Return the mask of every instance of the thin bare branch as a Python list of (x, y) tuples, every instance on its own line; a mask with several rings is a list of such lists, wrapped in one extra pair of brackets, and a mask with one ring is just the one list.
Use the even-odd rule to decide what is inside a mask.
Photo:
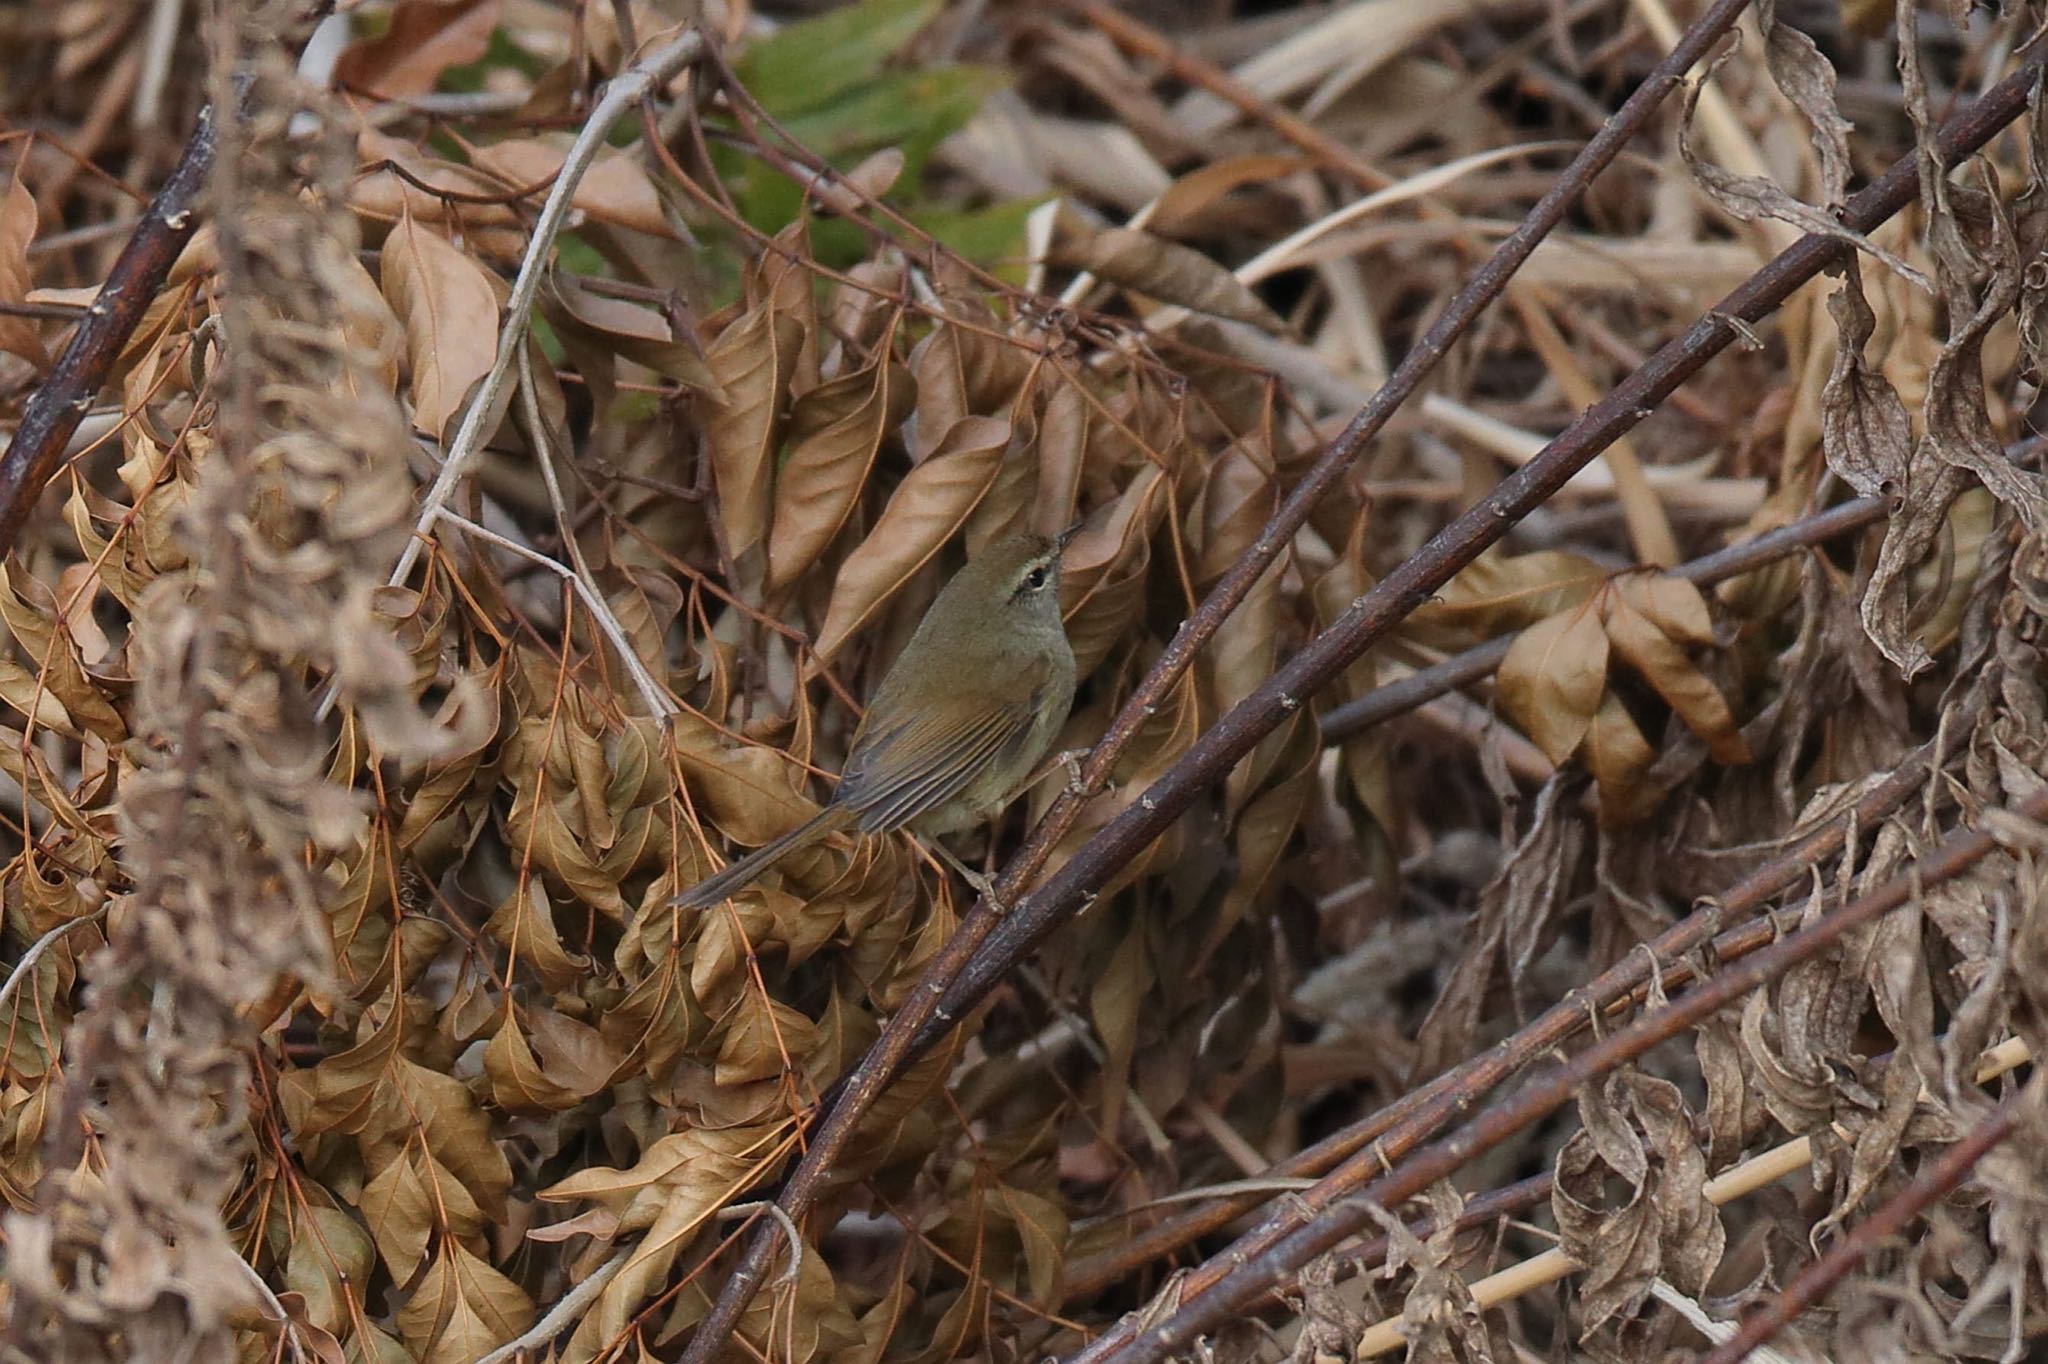
[(62, 465), (67, 444), (197, 225), (193, 206), (211, 171), (216, 140), (211, 107), (203, 109), (177, 164), (150, 203), (57, 362), (27, 402), (22, 419), (0, 463), (0, 556), (11, 550), (46, 485)]
[[(1184, 777), (1169, 804), (1148, 798), (1091, 840), (1096, 857), (1079, 856), (1021, 912), (1005, 917), (983, 896), (926, 969), (923, 980), (854, 1070), (777, 1200), (799, 1220), (860, 1120), (933, 1027), (943, 1032), (987, 985), (969, 985), (964, 970), (1000, 922), (1007, 940), (993, 959), (1012, 962), (1081, 900), (1082, 892), (1156, 836), (1195, 793), (1222, 775), (1254, 742), (1295, 710), (1314, 685), (1291, 691), (1287, 673), (1334, 674), (1333, 657), (1353, 657), (1513, 523), (1507, 491), (1514, 484), (1522, 512), (1547, 497), (1546, 470), (1559, 483), (1598, 451), (1592, 444), (1574, 464), (1568, 455), (1532, 465), (1431, 543), (1439, 552), (1412, 560), (1406, 576), (1385, 581), (1322, 639), (1324, 655), (1305, 655), (1234, 710), (1174, 770)], [(1676, 86), (1746, 9), (1747, 0), (1716, 0), (1450, 303), (1386, 383), (1288, 495), (1256, 539), (1177, 632), (1091, 753), (1083, 772), (1084, 791), (1101, 790), (1119, 756), (1207, 642), (1395, 413)], [(705, 1364), (722, 1345), (765, 1275), (772, 1252), (771, 1236), (757, 1232), (686, 1351), (683, 1364)], [(999, 899), (1013, 905), (1078, 816), (1086, 795), (1068, 791), (1058, 798), (996, 883)], [(1716, 316), (1693, 329), (1703, 362), (1735, 336), (1734, 327)], [(1887, 216), (1910, 196), (1913, 168), (1906, 162), (1888, 178)], [(1835, 244), (1815, 241), (1813, 270), (1833, 257)]]
[[(1138, 1364), (1175, 1355), (1234, 1313), (1240, 1312), (1365, 1224), (1368, 1206), (1395, 1207), (1572, 1100), (1582, 1087), (1698, 1023), (1920, 895), (1927, 888), (1959, 875), (2002, 846), (1991, 832), (1968, 831), (1956, 833), (1897, 876), (1736, 963), (1647, 1016), (1597, 1042), (1571, 1060), (1534, 1078), (1509, 1099), (1494, 1104), (1396, 1169), (1375, 1148), (1357, 1154), (1325, 1182), (1354, 1179), (1359, 1170), (1387, 1171), (1259, 1255), (1232, 1246), (1211, 1262), (1229, 1266), (1205, 1291), (1182, 1298), (1181, 1305), (1152, 1327), (1114, 1329), (1068, 1359), (1068, 1364)], [(2041, 791), (2010, 809), (2020, 821), (2048, 818), (2048, 791)]]

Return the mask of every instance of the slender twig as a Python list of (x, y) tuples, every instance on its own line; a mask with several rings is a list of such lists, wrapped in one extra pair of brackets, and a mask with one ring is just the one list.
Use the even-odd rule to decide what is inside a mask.
[(83, 925), (96, 922), (105, 915), (108, 906), (103, 904), (88, 914), (59, 924), (42, 934), (23, 954), (10, 970), (5, 980), (0, 982), (0, 1011), (4, 1009), (10, 998), (29, 976), (38, 960), (61, 938), (73, 930)]
[(1744, 1323), (1739, 1331), (1700, 1360), (1700, 1364), (1735, 1364), (1805, 1310), (1821, 1299), (1836, 1282), (1857, 1267), (1884, 1239), (1895, 1234), (1930, 1205), (1961, 1185), (1981, 1159), (2015, 1131), (2022, 1092), (2013, 1093), (2000, 1103), (1983, 1121), (1780, 1291), (1768, 1306)]
[(271, 1319), (278, 1324), (283, 1339), (295, 1364), (305, 1364), (307, 1356), (300, 1340), (297, 1325), (275, 1292), (252, 1265), (238, 1258), (237, 1262), (247, 1282), (271, 1310)]
[[(1356, 1154), (1338, 1173), (1360, 1168), (1388, 1170), (1262, 1253), (1249, 1255), (1242, 1247), (1228, 1248), (1211, 1263), (1229, 1266), (1205, 1291), (1183, 1297), (1179, 1306), (1155, 1324), (1141, 1329), (1121, 1324), (1069, 1359), (1069, 1364), (1145, 1364), (1187, 1350), (1195, 1340), (1260, 1298), (1366, 1224), (1371, 1206), (1396, 1207), (1571, 1101), (1583, 1087), (1709, 1017), (1919, 896), (1926, 888), (1953, 879), (2001, 846), (1989, 832), (1965, 831), (1952, 835), (1900, 874), (1725, 969), (1654, 1012), (1596, 1042), (1573, 1059), (1533, 1078), (1509, 1099), (1491, 1106), (1394, 1169), (1373, 1149)], [(2009, 808), (2012, 818), (2036, 822), (2048, 817), (2048, 789)]]
[[(602, 631), (614, 647), (653, 717), (667, 725), (681, 709), (652, 678), (598, 587), (581, 550), (554, 464), (551, 442), (535, 391), (529, 345), (517, 347), (523, 417), (572, 570), (563, 576), (571, 578)], [(561, 567), (548, 561), (551, 568)]]
[[(1164, 700), (1200, 650), (1282, 552), (1323, 497), (1332, 490), (1453, 345), (1693, 66), (1733, 24), (1748, 0), (1718, 0), (1708, 9), (1449, 304), (1381, 388), (1290, 492), (1259, 535), (1177, 632), (1090, 754), (1081, 779), (1084, 792), (1101, 790), (1122, 751)], [(984, 895), (927, 967), (922, 981), (851, 1074), (777, 1201), (796, 1218), (807, 1212), (827, 1171), (867, 1111), (910, 1057), (928, 1023), (948, 1029), (971, 994), (955, 991), (949, 1009), (940, 1000), (1004, 918)], [(1102, 876), (1107, 865), (1120, 866), (1256, 739), (1297, 707), (1305, 691), (1289, 697), (1285, 713), (1255, 700), (1238, 709), (1254, 728), (1241, 734), (1222, 725), (1188, 773), (1192, 780), (1171, 806), (1145, 802), (1090, 841), (1113, 861), (1093, 860), (1083, 875)], [(1511, 523), (1513, 515), (1499, 495), (1459, 523), (1469, 549), (1446, 531), (1436, 563), (1366, 600), (1374, 607), (1358, 649), (1391, 625)], [(683, 1356), (684, 1364), (705, 1364), (720, 1348), (765, 1275), (773, 1247), (770, 1235), (756, 1234)], [(1069, 791), (1059, 796), (997, 881), (998, 899), (1013, 904), (1074, 822), (1087, 796)], [(1026, 941), (1048, 930), (1063, 910), (1079, 904), (1083, 881), (1075, 878), (1058, 896), (1044, 895)], [(1519, 477), (1533, 507), (1549, 490), (1527, 469)], [(1139, 837), (1129, 815), (1165, 817)], [(1833, 258), (1833, 242), (1814, 247), (1820, 259)], [(1708, 327), (1721, 346), (1735, 332)], [(1577, 466), (1560, 459), (1563, 477)], [(1911, 186), (1910, 166), (1898, 194)]]
[(618, 654), (653, 717), (666, 724), (680, 709), (666, 696), (645, 669), (619, 623), (593, 582), (583, 573), (533, 548), (451, 511), (444, 511), (439, 519), (542, 568), (569, 584)]
[(20, 422), (0, 464), (0, 556), (11, 550), (47, 483), (61, 466), (67, 444), (195, 228), (194, 203), (210, 172), (216, 146), (211, 107), (202, 109), (177, 165), (153, 198), (55, 365), (27, 402)]
[[(1702, 1191), (1707, 1203), (1719, 1207), (1791, 1174), (1812, 1167), (1812, 1139), (1802, 1135), (1744, 1161), (1706, 1182)], [(1470, 1284), (1473, 1301), (1481, 1311), (1569, 1276), (1583, 1267), (1561, 1249), (1552, 1249)], [(1978, 1084), (1984, 1084), (2032, 1060), (2031, 1050), (2022, 1039), (2011, 1039), (1988, 1051), (1974, 1072)], [(1399, 1317), (1377, 1322), (1360, 1337), (1352, 1358), (1369, 1358), (1400, 1348), (1405, 1341)], [(1531, 1202), (1549, 1192), (1553, 1181), (1546, 1174), (1510, 1187)], [(1467, 1205), (1467, 1213), (1481, 1202), (1476, 1198)], [(1540, 1185), (1544, 1193), (1531, 1196), (1534, 1185)]]
[[(1326, 744), (1339, 742), (1456, 689), (1475, 683), (1498, 670), (1518, 632), (1496, 638), (1329, 710), (1321, 718), (1321, 731)], [(1887, 511), (1881, 498), (1858, 498), (1671, 569), (1669, 574), (1701, 586), (1715, 584), (1883, 520)]]
[[(1691, 974), (1685, 958), (1710, 940), (1721, 960), (1747, 954), (1768, 942), (1777, 928), (1768, 917), (1714, 938), (1721, 924), (1758, 913), (1778, 895), (1810, 877), (1812, 867), (1837, 855), (1857, 831), (1875, 827), (1926, 785), (1934, 750), (1931, 744), (1916, 751), (1850, 806), (1727, 890), (1553, 1005), (1512, 1036), (1276, 1165), (1270, 1173), (1284, 1177), (1325, 1174), (1371, 1143), (1377, 1160), (1276, 1204), (1273, 1213), (1239, 1243), (1255, 1253), (1272, 1245), (1380, 1171), (1377, 1159), (1399, 1160), (1493, 1088), (1579, 1034), (1599, 1014), (1626, 1003), (1655, 976), (1675, 987)], [(1136, 1232), (1113, 1249), (1073, 1264), (1065, 1282), (1070, 1297), (1086, 1296), (1120, 1280), (1133, 1269), (1222, 1228), (1261, 1204), (1249, 1197), (1215, 1204)], [(1192, 1272), (1181, 1287), (1197, 1293), (1222, 1276), (1223, 1268), (1212, 1263)]]
[(477, 1359), (474, 1364), (509, 1364), (526, 1352), (542, 1349), (569, 1327), (596, 1298), (632, 1257), (636, 1247), (629, 1246), (619, 1250), (567, 1293), (532, 1327), (511, 1341)]
[(1385, 188), (1394, 178), (1366, 162), (1342, 143), (1276, 103), (1269, 101), (1230, 73), (1179, 48), (1162, 35), (1099, 0), (1055, 0), (1060, 7), (1089, 22), (1120, 48), (1161, 63), (1172, 76), (1216, 95), (1255, 123), (1262, 124), (1324, 167), (1369, 192)]
[(647, 94), (704, 53), (706, 45), (701, 31), (689, 29), (633, 63), (609, 81), (569, 151), (538, 216), (509, 295), (494, 361), (466, 412), (436, 478), (424, 498), (414, 532), (388, 581), (401, 586), (412, 572), (446, 504), (482, 449), (484, 437), (501, 416), (504, 390), (514, 362), (527, 342), (527, 326), (537, 291), (551, 259), (553, 245), (566, 220), (578, 184), (604, 146), (613, 127)]

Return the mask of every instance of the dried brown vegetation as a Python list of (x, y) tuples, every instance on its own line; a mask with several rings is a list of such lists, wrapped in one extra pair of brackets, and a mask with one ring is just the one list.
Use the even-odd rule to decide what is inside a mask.
[[(0, 839), (0, 1359), (937, 1361), (964, 1358), (1641, 1359), (2021, 1359), (2048, 1308), (2047, 1110), (2031, 1072), (2047, 1000), (2048, 497), (2034, 428), (2048, 332), (2048, 155), (2035, 10), (1708, 3), (1023, 6), (875, 0), (813, 14), (668, 0), (66, 3), (1, 13), (0, 470)], [(709, 912), (670, 896), (815, 812), (875, 681), (953, 566), (1001, 534), (1081, 522), (1063, 584), (1083, 690), (1060, 746), (1089, 752), (1073, 785), (1055, 768), (966, 853), (1002, 870), (1000, 913), (908, 838), (827, 840)]]

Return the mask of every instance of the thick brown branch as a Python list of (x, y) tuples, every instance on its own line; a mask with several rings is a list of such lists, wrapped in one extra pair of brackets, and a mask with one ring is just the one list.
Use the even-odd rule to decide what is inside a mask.
[(192, 206), (210, 171), (215, 152), (215, 132), (211, 108), (204, 108), (176, 166), (151, 202), (55, 365), (27, 402), (20, 425), (0, 462), (0, 557), (12, 550), (43, 489), (61, 466), (68, 442), (196, 226)]
[[(1398, 1161), (1500, 1083), (1547, 1055), (1589, 1026), (1594, 1013), (1627, 1004), (1657, 971), (1667, 988), (1682, 984), (1692, 975), (1686, 957), (1712, 938), (1716, 955), (1726, 960), (1753, 952), (1773, 939), (1776, 927), (1764, 917), (1714, 937), (1723, 923), (1757, 914), (1780, 894), (1806, 881), (1815, 865), (1838, 855), (1854, 832), (1874, 827), (1925, 786), (1934, 747), (1918, 750), (1838, 816), (1576, 990), (1500, 1043), (1275, 1166), (1269, 1174), (1282, 1177), (1319, 1176), (1373, 1143), (1374, 1163), (1349, 1168), (1306, 1192), (1274, 1203), (1274, 1212), (1237, 1242), (1235, 1250), (1254, 1255), (1267, 1249), (1381, 1172), (1379, 1161)], [(1138, 1232), (1110, 1252), (1075, 1263), (1065, 1284), (1069, 1298), (1083, 1297), (1115, 1282), (1130, 1270), (1220, 1228), (1262, 1204), (1260, 1197), (1219, 1202)], [(1215, 1260), (1192, 1271), (1180, 1286), (1184, 1294), (1197, 1294), (1221, 1279), (1228, 1263)]]
[[(1377, 1146), (1353, 1157), (1327, 1183), (1343, 1178), (1363, 1188), (1259, 1255), (1232, 1246), (1214, 1261), (1231, 1266), (1207, 1291), (1183, 1297), (1181, 1306), (1158, 1325), (1139, 1331), (1115, 1329), (1069, 1359), (1069, 1364), (1138, 1364), (1178, 1353), (1233, 1314), (1243, 1310), (1365, 1224), (1368, 1204), (1393, 1208), (1571, 1101), (1582, 1087), (1707, 1018), (1913, 899), (1925, 889), (1959, 875), (2000, 846), (1992, 833), (1971, 831), (1953, 835), (1900, 875), (1727, 968), (1658, 1011), (1604, 1038), (1570, 1061), (1534, 1078), (1509, 1099), (1493, 1105), (1401, 1166), (1369, 1182), (1356, 1178), (1359, 1171), (1386, 1168)], [(2011, 808), (2017, 818), (2035, 822), (2048, 816), (2048, 792), (2040, 792)], [(1410, 1131), (1397, 1128), (1388, 1139), (1407, 1138)]]

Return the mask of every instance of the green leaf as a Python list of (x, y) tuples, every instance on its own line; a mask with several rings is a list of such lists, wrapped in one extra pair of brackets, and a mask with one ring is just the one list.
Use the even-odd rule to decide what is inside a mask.
[(878, 76), (839, 100), (813, 102), (809, 111), (783, 121), (791, 136), (804, 146), (835, 162), (886, 145), (902, 145), (907, 163), (903, 184), (915, 183), (922, 157), (937, 143), (969, 122), (987, 97), (1008, 84), (1007, 74), (993, 67), (962, 65), (948, 67), (899, 71)]
[(910, 41), (940, 9), (943, 0), (868, 0), (793, 25), (749, 47), (735, 66), (742, 83), (767, 110), (779, 118), (815, 109), (874, 79), (885, 61)]
[(948, 248), (981, 265), (994, 268), (1000, 276), (1021, 281), (1027, 265), (1024, 232), (1029, 215), (1044, 201), (1044, 196), (1028, 199), (1000, 202), (969, 210), (931, 210), (909, 214), (912, 220)]

